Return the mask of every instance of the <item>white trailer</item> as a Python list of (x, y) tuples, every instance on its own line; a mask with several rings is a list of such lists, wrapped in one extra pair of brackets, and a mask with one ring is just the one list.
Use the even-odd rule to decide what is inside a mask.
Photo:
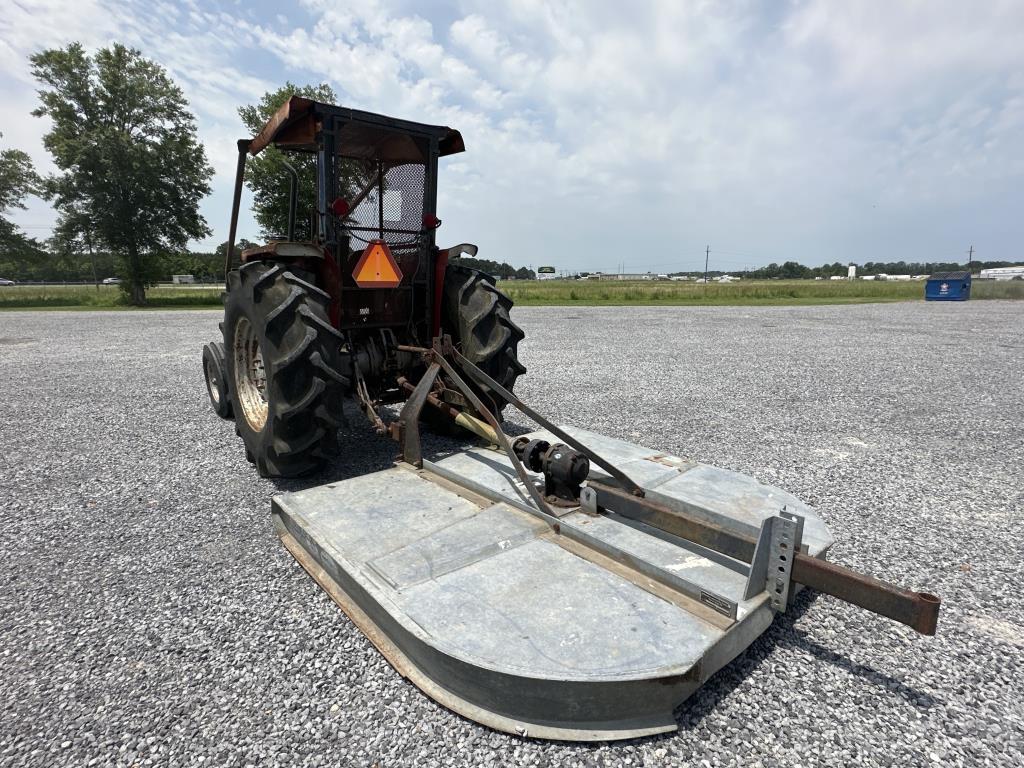
[(1024, 280), (1024, 264), (1017, 266), (997, 268), (982, 269), (979, 274), (979, 278), (983, 279), (1006, 280)]

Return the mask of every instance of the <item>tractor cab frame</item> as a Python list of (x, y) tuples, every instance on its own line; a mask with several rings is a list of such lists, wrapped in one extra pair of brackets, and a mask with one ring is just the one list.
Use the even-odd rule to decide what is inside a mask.
[[(441, 254), (435, 245), (438, 158), (466, 150), (460, 133), (448, 127), (424, 124), (331, 105), (293, 95), (255, 137), (238, 141), (238, 155), (229, 236), (225, 259), (225, 274), (234, 269), (234, 246), (247, 160), (272, 147), (285, 153), (313, 154), (316, 159), (316, 204), (310, 215), (309, 240), (296, 241), (299, 174), (290, 164), (284, 163), (289, 176), (288, 227), (283, 239), (241, 253), (241, 263), (269, 258), (289, 260), (317, 272), (317, 284), (331, 296), (330, 320), (340, 330), (403, 328), (416, 342), (427, 343), (439, 330), (439, 301), (448, 253)], [(361, 257), (376, 243), (393, 259), (394, 271), (384, 280), (358, 281), (357, 266)]]

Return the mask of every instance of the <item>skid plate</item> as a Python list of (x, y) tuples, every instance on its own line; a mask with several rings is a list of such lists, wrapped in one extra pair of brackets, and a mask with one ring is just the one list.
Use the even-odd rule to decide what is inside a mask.
[[(503, 453), (473, 447), (415, 471), (406, 465), (336, 483), (273, 498), (274, 522), (287, 548), (396, 668), (436, 701), (467, 717), (494, 728), (535, 737), (574, 740), (606, 740), (637, 737), (675, 729), (674, 708), (767, 628), (774, 615), (765, 591), (746, 599), (748, 565), (616, 516), (595, 516), (577, 508), (561, 511), (559, 534), (529, 512), (528, 496)], [(812, 556), (823, 556), (833, 539), (814, 511), (790, 495), (746, 477), (577, 429), (565, 428), (578, 439), (613, 462), (647, 490), (649, 498), (685, 507), (687, 512), (756, 537), (762, 521), (784, 508), (804, 517), (803, 542)], [(551, 440), (545, 432), (530, 435)]]

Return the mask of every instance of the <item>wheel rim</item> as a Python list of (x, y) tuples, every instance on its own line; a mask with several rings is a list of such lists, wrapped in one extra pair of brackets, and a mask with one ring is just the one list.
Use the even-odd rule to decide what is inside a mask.
[(247, 318), (243, 316), (238, 321), (234, 335), (233, 347), (236, 395), (245, 419), (254, 432), (261, 432), (266, 423), (269, 411), (266, 390), (266, 375), (263, 357), (255, 330)]
[(215, 405), (219, 406), (221, 401), (220, 388), (220, 381), (215, 366), (211, 365), (211, 361), (207, 360), (205, 366), (206, 377), (210, 399)]

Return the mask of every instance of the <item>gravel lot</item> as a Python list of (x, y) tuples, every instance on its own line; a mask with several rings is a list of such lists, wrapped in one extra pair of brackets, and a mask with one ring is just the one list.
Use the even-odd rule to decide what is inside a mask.
[[(1024, 304), (975, 302), (795, 308), (526, 308), (513, 314), (527, 331), (520, 394), (558, 420), (754, 475), (816, 504), (838, 538), (832, 559), (944, 597), (938, 637), (929, 639), (826, 597), (805, 599), (678, 711), (678, 733), (631, 743), (584, 745), (532, 742), (490, 731), (443, 710), (401, 679), (276, 541), (269, 514), (269, 496), (300, 485), (258, 479), (230, 425), (216, 418), (207, 404), (200, 366), (201, 343), (216, 336), (218, 312), (0, 313), (0, 488), (7, 536), (0, 557), (0, 765), (183, 764), (446, 765), (1023, 765), (1024, 761), (1024, 404)], [(384, 468), (394, 452), (355, 415), (340, 438), (345, 458), (310, 485)]]

